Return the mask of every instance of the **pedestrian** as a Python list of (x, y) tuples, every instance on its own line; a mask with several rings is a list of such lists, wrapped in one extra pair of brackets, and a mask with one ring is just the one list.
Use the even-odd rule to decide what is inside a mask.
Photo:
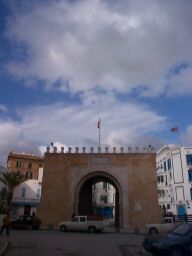
[(3, 224), (0, 231), (0, 233), (1, 235), (3, 231), (6, 227), (6, 233), (8, 237), (9, 235), (9, 229), (10, 221), (9, 212), (7, 212), (3, 219)]

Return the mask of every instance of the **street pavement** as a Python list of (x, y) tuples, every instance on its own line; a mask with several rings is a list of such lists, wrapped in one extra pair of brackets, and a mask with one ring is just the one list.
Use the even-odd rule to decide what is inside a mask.
[[(104, 232), (100, 234), (95, 234), (72, 232), (61, 233), (61, 232), (54, 230), (41, 230), (37, 231), (33, 230), (11, 230), (11, 234), (8, 240), (4, 236), (4, 243), (5, 241), (9, 242), (8, 248), (4, 254), (6, 256), (37, 256), (41, 255), (52, 256), (99, 256), (103, 255), (108, 256), (137, 256), (141, 255), (145, 256), (149, 256), (150, 254), (146, 252), (142, 246), (142, 242), (145, 236), (141, 234), (116, 233)], [(0, 245), (3, 243), (1, 241)]]
[(8, 239), (2, 238), (0, 236), (0, 256), (2, 256), (5, 252), (8, 247), (9, 242)]

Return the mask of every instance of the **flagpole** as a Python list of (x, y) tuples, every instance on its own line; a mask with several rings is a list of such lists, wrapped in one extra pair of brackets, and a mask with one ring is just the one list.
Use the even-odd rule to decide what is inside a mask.
[(101, 146), (101, 121), (100, 117), (98, 122), (99, 136), (99, 142), (98, 145), (100, 149)]
[(101, 147), (100, 140), (101, 139), (100, 126), (99, 128), (99, 147)]

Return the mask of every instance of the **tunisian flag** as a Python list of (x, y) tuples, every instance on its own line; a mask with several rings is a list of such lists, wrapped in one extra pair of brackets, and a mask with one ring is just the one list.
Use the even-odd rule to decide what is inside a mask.
[(101, 123), (101, 121), (100, 118), (97, 124), (97, 128), (100, 129)]

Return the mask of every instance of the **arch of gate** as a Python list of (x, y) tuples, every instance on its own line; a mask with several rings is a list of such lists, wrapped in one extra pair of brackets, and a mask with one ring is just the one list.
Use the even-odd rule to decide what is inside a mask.
[(98, 182), (107, 182), (114, 186), (116, 191), (115, 196), (115, 226), (118, 227), (122, 226), (123, 211), (122, 210), (123, 195), (122, 188), (119, 181), (113, 176), (108, 173), (101, 171), (95, 171), (93, 172), (88, 174), (81, 178), (79, 182), (76, 187), (74, 197), (74, 213), (80, 215), (86, 215), (93, 214), (92, 203), (92, 185)]

